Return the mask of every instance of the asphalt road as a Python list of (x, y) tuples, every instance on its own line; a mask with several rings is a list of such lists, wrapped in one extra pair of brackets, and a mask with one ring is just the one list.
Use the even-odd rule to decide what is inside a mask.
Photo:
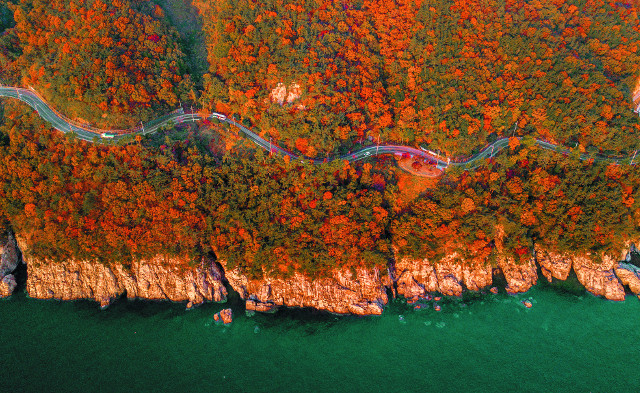
[[(203, 118), (197, 113), (185, 113), (182, 108), (168, 114), (139, 127), (127, 130), (103, 130), (79, 124), (61, 115), (48, 105), (34, 90), (21, 88), (0, 86), (0, 97), (7, 97), (17, 99), (32, 107), (44, 120), (48, 122), (56, 129), (64, 133), (73, 132), (80, 139), (91, 142), (115, 141), (138, 134), (145, 135), (154, 133), (164, 126), (199, 121)], [(219, 113), (212, 113), (206, 118), (210, 120), (217, 119), (239, 128), (246, 136), (250, 140), (262, 148), (272, 153), (288, 156), (293, 160), (300, 159), (316, 164), (337, 160), (357, 161), (381, 154), (409, 155), (435, 164), (438, 168), (443, 169), (450, 167), (460, 167), (471, 169), (480, 165), (484, 159), (490, 159), (509, 144), (509, 138), (503, 138), (496, 141), (475, 155), (462, 162), (452, 162), (443, 159), (435, 153), (406, 146), (387, 145), (373, 146), (366, 147), (352, 153), (342, 156), (325, 159), (310, 159), (298, 156), (268, 141), (241, 124)], [(593, 159), (600, 161), (608, 161), (620, 164), (630, 158), (633, 166), (635, 156), (626, 158), (615, 158), (585, 154), (580, 154), (578, 158), (582, 160)], [(535, 140), (536, 144), (542, 148), (566, 155), (572, 154), (570, 150), (541, 140)], [(113, 134), (112, 138), (104, 134)]]

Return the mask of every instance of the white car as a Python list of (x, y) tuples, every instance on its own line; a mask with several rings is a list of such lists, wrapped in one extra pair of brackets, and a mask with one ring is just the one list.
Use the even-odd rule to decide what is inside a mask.
[(213, 116), (220, 120), (226, 120), (226, 116), (221, 114), (215, 113), (214, 112)]

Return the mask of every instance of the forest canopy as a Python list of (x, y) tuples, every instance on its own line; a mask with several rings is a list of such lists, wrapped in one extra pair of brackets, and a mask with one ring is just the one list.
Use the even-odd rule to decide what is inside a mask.
[(384, 161), (355, 164), (343, 161), (317, 166), (243, 149), (216, 156), (198, 151), (188, 139), (155, 148), (136, 143), (123, 146), (103, 146), (73, 140), (47, 128), (37, 115), (20, 103), (6, 106), (6, 118), (0, 128), (0, 211), (31, 246), (30, 252), (46, 261), (61, 261), (71, 257), (119, 264), (160, 255), (172, 255), (195, 261), (201, 255), (212, 253), (251, 276), (266, 274), (284, 276), (297, 271), (314, 276), (325, 274), (335, 267), (383, 267), (397, 254), (439, 261), (441, 257), (456, 252), (470, 263), (492, 263), (500, 252), (524, 263), (531, 255), (534, 243), (549, 250), (579, 254), (590, 253), (596, 258), (604, 254), (616, 257), (626, 243), (640, 236), (640, 176), (634, 166), (584, 161), (541, 149), (530, 143), (522, 143), (471, 171), (452, 170), (423, 195), (414, 195), (410, 204), (397, 202), (401, 191), (391, 168)]
[[(555, 143), (615, 153), (637, 150), (640, 125), (632, 109), (631, 93), (638, 77), (640, 31), (637, 9), (631, 3), (596, 0), (552, 1), (371, 1), (305, 1), (223, 0), (215, 3), (199, 1), (208, 38), (210, 70), (202, 102), (206, 107), (241, 114), (267, 135), (304, 154), (317, 155), (369, 139), (386, 143), (424, 144), (453, 156), (468, 154), (501, 136), (529, 135)], [(274, 91), (284, 90), (286, 99), (274, 99)]]
[(0, 66), (3, 70), (1, 77), (4, 84), (12, 84), (24, 87), (32, 86), (39, 92), (58, 110), (70, 118), (101, 125), (127, 128), (142, 121), (148, 121), (178, 106), (180, 99), (187, 99), (192, 86), (185, 62), (185, 57), (178, 44), (178, 35), (175, 29), (166, 23), (162, 9), (145, 0), (116, 0), (112, 1), (92, 0), (17, 0), (7, 6), (12, 10), (15, 23), (0, 39)]
[[(498, 252), (524, 263), (532, 256), (534, 243), (561, 253), (617, 256), (626, 243), (640, 236), (640, 176), (632, 161), (639, 146), (639, 120), (630, 100), (637, 80), (639, 28), (636, 5), (596, 1), (428, 1), (416, 2), (346, 1), (306, 2), (248, 0), (196, 1), (207, 42), (209, 70), (202, 78), (204, 91), (194, 91), (180, 37), (160, 5), (145, 0), (83, 1), (13, 0), (0, 9), (0, 61), (2, 82), (35, 87), (59, 110), (71, 117), (104, 124), (130, 125), (163, 114), (184, 99), (233, 117), (294, 152), (321, 157), (369, 143), (423, 145), (455, 159), (470, 154), (499, 137), (513, 137), (497, 157), (480, 160), (472, 171), (450, 168), (424, 192), (407, 195), (390, 158), (353, 163), (339, 160), (320, 165), (267, 154), (215, 119), (131, 139), (128, 143), (91, 144), (53, 130), (30, 107), (10, 99), (0, 106), (0, 225), (8, 221), (28, 242), (32, 254), (47, 262), (76, 258), (118, 264), (167, 254), (194, 261), (211, 253), (252, 276), (302, 273), (318, 277), (334, 268), (383, 267), (398, 254), (433, 260), (455, 253), (470, 263), (494, 263)], [(581, 153), (628, 154), (622, 165), (578, 158)], [(565, 154), (539, 148), (533, 137), (571, 148)]]
[(188, 261), (210, 252), (256, 276), (268, 272), (287, 274), (297, 270), (312, 274), (321, 274), (336, 266), (369, 266), (385, 264), (388, 251), (386, 231), (390, 216), (385, 198), (385, 178), (368, 164), (357, 170), (345, 161), (321, 167), (266, 156), (260, 151), (231, 153), (220, 157), (222, 162), (180, 142), (168, 147), (149, 149), (137, 144), (107, 147), (68, 139), (60, 133), (47, 129), (37, 115), (20, 103), (8, 108), (7, 118), (0, 126), (0, 210), (9, 218), (15, 231), (27, 238), (33, 255), (48, 261), (75, 258), (125, 264), (137, 258), (149, 258), (159, 254), (179, 256)]

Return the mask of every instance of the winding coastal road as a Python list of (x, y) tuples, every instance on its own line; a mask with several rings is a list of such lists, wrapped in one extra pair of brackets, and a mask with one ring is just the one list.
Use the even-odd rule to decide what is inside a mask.
[[(155, 133), (164, 126), (204, 120), (199, 113), (187, 113), (181, 108), (151, 121), (144, 125), (127, 130), (103, 130), (80, 124), (69, 119), (56, 111), (33, 89), (0, 86), (0, 97), (7, 97), (17, 99), (32, 107), (44, 120), (48, 122), (56, 129), (64, 133), (74, 132), (79, 139), (91, 142), (101, 142), (117, 140), (138, 134), (143, 135)], [(241, 130), (252, 142), (264, 149), (273, 153), (289, 157), (293, 160), (300, 159), (317, 164), (337, 160), (357, 161), (373, 156), (384, 154), (405, 155), (431, 162), (439, 169), (445, 169), (451, 167), (461, 167), (469, 170), (482, 164), (482, 160), (492, 158), (503, 149), (509, 145), (509, 138), (504, 138), (497, 140), (475, 155), (462, 162), (453, 162), (444, 159), (435, 153), (406, 146), (388, 145), (369, 146), (352, 153), (342, 156), (329, 158), (325, 160), (317, 159), (310, 159), (296, 155), (266, 140), (241, 124), (220, 113), (213, 113), (205, 118), (211, 120), (216, 119), (234, 126)], [(581, 160), (593, 159), (599, 161), (607, 161), (619, 164), (627, 164), (634, 165), (635, 155), (623, 158), (602, 156), (590, 154), (581, 154), (577, 157)], [(571, 150), (544, 141), (535, 139), (535, 143), (542, 148), (566, 155), (572, 154)]]

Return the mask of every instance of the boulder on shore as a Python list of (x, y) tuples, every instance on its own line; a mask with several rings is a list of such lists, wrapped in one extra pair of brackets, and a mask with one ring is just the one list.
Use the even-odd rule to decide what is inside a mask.
[(14, 272), (17, 267), (19, 263), (19, 258), (17, 244), (15, 239), (13, 235), (9, 234), (5, 242), (2, 246), (0, 250), (0, 278)]
[(220, 318), (225, 325), (232, 323), (232, 316), (233, 314), (231, 309), (227, 308), (228, 309), (224, 309), (219, 312)]
[(0, 298), (5, 297), (7, 297), (11, 295), (15, 289), (17, 285), (15, 278), (12, 274), (9, 274), (5, 276), (0, 280)]
[(4, 244), (0, 244), (0, 298), (10, 296), (17, 286), (15, 278), (12, 273), (15, 271), (20, 261), (17, 244), (13, 234), (10, 233), (7, 238)]

